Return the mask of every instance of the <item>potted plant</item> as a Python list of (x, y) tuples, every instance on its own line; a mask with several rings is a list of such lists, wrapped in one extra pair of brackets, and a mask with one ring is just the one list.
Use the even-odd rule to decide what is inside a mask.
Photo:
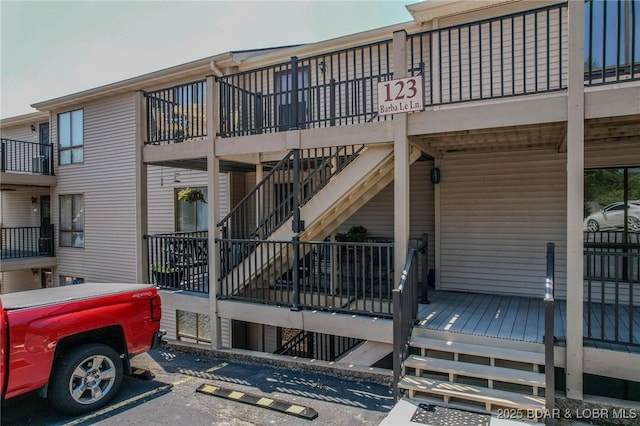
[(176, 288), (179, 287), (182, 280), (183, 275), (183, 271), (179, 269), (171, 267), (167, 267), (162, 265), (154, 264), (152, 267), (152, 273), (154, 277), (156, 284), (159, 286)]
[(203, 192), (200, 189), (187, 187), (183, 189), (178, 192), (178, 200), (183, 201), (190, 203), (194, 203), (198, 201), (206, 203)]
[(366, 238), (367, 231), (365, 227), (361, 226), (353, 226), (345, 233), (340, 233), (336, 234), (336, 240), (342, 242), (365, 242)]

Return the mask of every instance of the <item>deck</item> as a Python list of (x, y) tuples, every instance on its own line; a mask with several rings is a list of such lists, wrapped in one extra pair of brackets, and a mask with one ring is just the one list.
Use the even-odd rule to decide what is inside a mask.
[[(535, 343), (543, 343), (544, 331), (544, 303), (542, 298), (536, 298), (480, 294), (432, 290), (429, 294), (430, 304), (420, 304), (418, 313), (419, 327), (431, 330), (483, 336)], [(604, 331), (606, 340), (613, 340), (614, 333), (615, 315), (613, 307), (606, 306), (603, 314), (598, 305), (590, 311), (592, 326), (599, 331), (602, 317), (605, 323)], [(564, 300), (555, 300), (555, 330), (554, 335), (557, 340), (557, 345), (564, 346), (566, 339), (566, 304)], [(636, 331), (633, 339), (634, 345), (617, 344), (604, 341), (592, 341), (585, 338), (585, 345), (606, 349), (636, 353), (640, 353), (640, 332)], [(619, 317), (619, 333), (628, 333), (629, 322), (628, 313)], [(640, 307), (635, 307), (633, 315), (633, 330), (640, 330)], [(584, 333), (586, 338), (589, 313), (585, 302), (584, 313)]]

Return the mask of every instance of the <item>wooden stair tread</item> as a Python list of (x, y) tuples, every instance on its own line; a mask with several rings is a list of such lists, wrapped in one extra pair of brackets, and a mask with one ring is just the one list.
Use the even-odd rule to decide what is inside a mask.
[(417, 348), (434, 350), (482, 357), (541, 365), (545, 364), (544, 353), (539, 353), (514, 349), (494, 347), (466, 343), (454, 342), (423, 337), (412, 337), (410, 345)]
[(522, 394), (500, 390), (444, 381), (428, 378), (412, 376), (405, 376), (400, 382), (398, 386), (403, 389), (456, 398), (504, 407), (524, 409), (525, 410), (536, 410), (543, 409), (545, 402), (543, 397)]
[(542, 388), (545, 388), (545, 374), (537, 372), (479, 364), (411, 355), (405, 362), (405, 367), (428, 371), (444, 373), (452, 373), (459, 376), (478, 378), (498, 381)]

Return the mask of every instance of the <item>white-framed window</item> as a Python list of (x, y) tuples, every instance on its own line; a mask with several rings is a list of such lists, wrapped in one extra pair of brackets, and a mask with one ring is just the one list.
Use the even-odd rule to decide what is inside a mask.
[(63, 165), (67, 164), (80, 163), (84, 162), (83, 153), (83, 109), (62, 113), (58, 115), (58, 134), (59, 164)]
[(59, 239), (61, 247), (84, 247), (84, 194), (72, 194), (70, 195), (59, 195), (60, 208), (59, 216)]
[[(175, 194), (176, 218), (176, 232), (187, 232), (204, 231), (208, 230), (208, 211), (206, 202), (198, 201), (194, 202), (180, 201), (177, 195), (180, 190), (176, 190)], [(206, 187), (198, 188), (203, 194), (205, 201), (208, 200), (208, 191)]]

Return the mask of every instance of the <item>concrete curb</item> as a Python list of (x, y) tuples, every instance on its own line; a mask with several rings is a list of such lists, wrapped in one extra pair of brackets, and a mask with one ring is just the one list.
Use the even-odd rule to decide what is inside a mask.
[(392, 381), (392, 371), (380, 368), (338, 364), (332, 362), (285, 356), (240, 349), (228, 349), (216, 350), (185, 342), (169, 340), (166, 347), (171, 350), (236, 361), (257, 364), (262, 364), (291, 369), (317, 372), (337, 377), (345, 377), (373, 382), (390, 386)]

